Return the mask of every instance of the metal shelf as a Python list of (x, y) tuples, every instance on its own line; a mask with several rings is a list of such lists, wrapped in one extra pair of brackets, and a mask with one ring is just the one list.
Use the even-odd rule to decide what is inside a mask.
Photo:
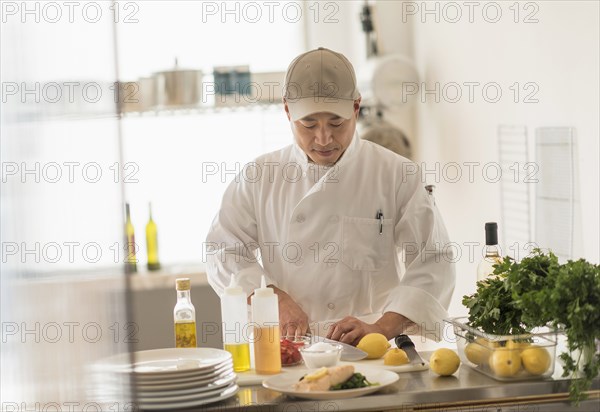
[(284, 104), (280, 103), (258, 102), (254, 103), (224, 106), (202, 106), (158, 107), (143, 111), (129, 111), (118, 114), (117, 112), (70, 112), (61, 113), (59, 112), (49, 113), (29, 111), (23, 111), (19, 113), (6, 113), (4, 110), (2, 114), (5, 118), (7, 124), (24, 124), (42, 122), (80, 121), (106, 119), (131, 118), (149, 118), (165, 116), (183, 116), (241, 112), (261, 112), (273, 110), (282, 110)]
[(128, 111), (121, 114), (122, 118), (140, 118), (149, 117), (172, 116), (181, 116), (224, 113), (241, 112), (249, 112), (254, 111), (259, 112), (271, 110), (280, 110), (284, 107), (282, 103), (256, 102), (256, 103), (222, 106), (199, 106), (165, 107), (159, 107), (143, 111)]

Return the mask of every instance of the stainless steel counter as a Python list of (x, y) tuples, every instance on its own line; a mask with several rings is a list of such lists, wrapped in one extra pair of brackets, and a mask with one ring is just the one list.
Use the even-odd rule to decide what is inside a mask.
[(515, 411), (524, 412), (569, 411), (600, 411), (600, 379), (594, 382), (589, 400), (584, 402), (577, 408), (571, 405), (566, 401), (568, 394), (568, 380), (560, 378), (560, 370), (556, 371), (553, 379), (546, 380), (505, 383), (494, 380), (462, 364), (454, 377), (439, 377), (430, 371), (406, 373), (402, 373), (398, 382), (374, 394), (357, 398), (331, 401), (316, 401), (291, 398), (259, 386), (241, 388), (237, 396), (227, 401), (201, 407), (186, 409), (188, 411), (239, 411), (243, 410), (262, 411), (397, 411), (477, 411), (498, 412)]

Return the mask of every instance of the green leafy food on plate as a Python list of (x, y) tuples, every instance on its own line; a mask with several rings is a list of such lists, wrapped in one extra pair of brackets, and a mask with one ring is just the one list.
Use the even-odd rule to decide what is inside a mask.
[(379, 383), (373, 383), (369, 382), (365, 376), (360, 373), (354, 373), (349, 379), (342, 383), (333, 386), (329, 389), (332, 390), (356, 389), (371, 386), (375, 386)]

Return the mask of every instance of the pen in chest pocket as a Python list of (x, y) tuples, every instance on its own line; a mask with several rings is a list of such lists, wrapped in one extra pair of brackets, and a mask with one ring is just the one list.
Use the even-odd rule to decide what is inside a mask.
[(381, 235), (383, 231), (383, 221), (384, 217), (381, 209), (379, 209), (376, 214), (376, 219), (379, 219), (379, 234)]

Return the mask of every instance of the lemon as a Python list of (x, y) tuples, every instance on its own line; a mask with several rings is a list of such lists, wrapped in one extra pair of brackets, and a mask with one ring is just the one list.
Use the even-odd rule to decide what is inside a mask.
[(470, 342), (465, 346), (464, 351), (465, 355), (469, 361), (477, 365), (487, 364), (492, 351), (495, 346), (497, 346), (497, 343), (491, 342), (484, 338), (477, 338), (474, 342)]
[(378, 359), (382, 357), (386, 352), (391, 345), (390, 344), (385, 336), (381, 334), (377, 333), (369, 333), (362, 338), (357, 346), (358, 349), (362, 350), (367, 353), (367, 359)]
[(460, 360), (457, 354), (453, 351), (449, 349), (445, 348), (440, 348), (433, 352), (429, 360), (431, 370), (439, 375), (444, 376), (449, 376), (456, 372), (460, 364)]
[(394, 348), (387, 351), (383, 357), (384, 361), (384, 365), (397, 366), (409, 363), (409, 360), (406, 352), (398, 348)]
[(508, 340), (505, 347), (508, 349), (517, 349), (517, 350), (521, 351), (530, 346), (530, 342)]
[(304, 380), (308, 382), (320, 379), (322, 377), (328, 374), (328, 370), (327, 367), (323, 367), (319, 369), (318, 369), (314, 372), (311, 373), (304, 376)]
[(541, 375), (549, 369), (551, 362), (551, 357), (548, 351), (541, 347), (533, 345), (525, 349), (521, 352), (521, 360), (524, 367), (527, 372), (533, 375)]
[(489, 361), (489, 365), (492, 371), (496, 376), (503, 377), (511, 377), (517, 374), (521, 366), (521, 358), (519, 350), (514, 350), (503, 348), (494, 349)]

